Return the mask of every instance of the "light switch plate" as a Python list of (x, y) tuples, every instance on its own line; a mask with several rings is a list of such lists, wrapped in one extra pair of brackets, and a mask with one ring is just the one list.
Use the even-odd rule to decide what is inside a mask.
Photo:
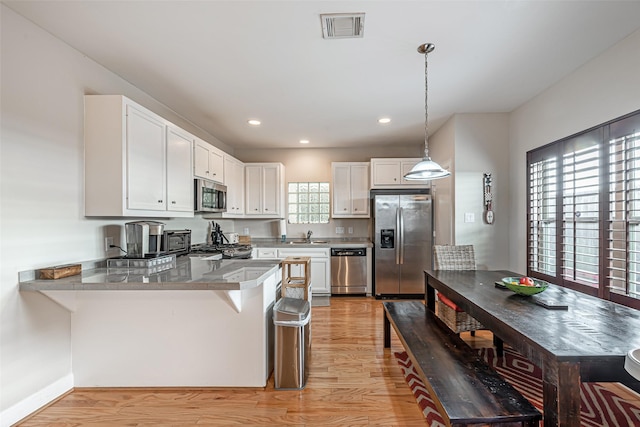
[(344, 234), (345, 230), (344, 227), (336, 227), (336, 234)]
[(474, 223), (475, 221), (475, 214), (473, 213), (465, 213), (464, 218), (464, 222), (467, 223)]

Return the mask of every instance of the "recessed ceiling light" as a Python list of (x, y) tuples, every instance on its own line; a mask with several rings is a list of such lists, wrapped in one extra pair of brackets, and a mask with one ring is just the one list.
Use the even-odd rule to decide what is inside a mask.
[(253, 126), (259, 126), (261, 124), (261, 120), (251, 119), (247, 121), (248, 123), (249, 124)]
[(301, 144), (307, 144), (311, 141), (304, 139), (303, 139), (298, 142)]
[(383, 124), (387, 124), (391, 122), (391, 119), (387, 117), (383, 117), (378, 120), (378, 123)]

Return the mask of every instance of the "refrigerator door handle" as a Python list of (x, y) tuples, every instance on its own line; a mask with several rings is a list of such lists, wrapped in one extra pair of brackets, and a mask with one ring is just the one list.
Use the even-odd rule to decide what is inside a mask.
[(399, 231), (398, 233), (400, 237), (399, 246), (399, 254), (400, 252), (399, 259), (399, 264), (404, 264), (404, 217), (403, 208), (399, 208), (398, 210), (399, 224)]
[(395, 244), (395, 249), (396, 265), (401, 263), (400, 262), (400, 249), (401, 243), (400, 232), (400, 208), (396, 209), (396, 224), (395, 239), (394, 246)]

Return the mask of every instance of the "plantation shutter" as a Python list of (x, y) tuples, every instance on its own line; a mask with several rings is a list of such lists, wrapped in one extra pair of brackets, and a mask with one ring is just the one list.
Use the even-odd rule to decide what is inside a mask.
[(530, 154), (529, 164), (528, 189), (529, 193), (528, 202), (528, 237), (529, 241), (528, 250), (528, 270), (554, 277), (556, 276), (556, 228), (557, 210), (556, 206), (558, 167), (558, 157), (555, 150), (541, 150)]
[(599, 128), (592, 131), (564, 141), (563, 148), (562, 187), (562, 262), (561, 273), (563, 279), (597, 288), (599, 281), (599, 257), (600, 183), (602, 136), (603, 130)]
[(640, 162), (640, 117), (636, 115), (610, 124), (608, 148), (609, 176), (609, 202), (607, 231), (608, 235), (607, 259), (608, 283), (609, 291), (638, 298), (640, 297)]

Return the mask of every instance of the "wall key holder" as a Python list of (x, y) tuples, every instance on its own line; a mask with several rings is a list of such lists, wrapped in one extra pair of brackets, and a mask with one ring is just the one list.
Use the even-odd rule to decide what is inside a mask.
[(484, 207), (485, 205), (484, 219), (487, 224), (493, 224), (495, 219), (494, 213), (492, 209), (492, 204), (493, 198), (491, 190), (492, 186), (492, 173), (484, 173), (484, 179), (483, 177), (484, 185)]

